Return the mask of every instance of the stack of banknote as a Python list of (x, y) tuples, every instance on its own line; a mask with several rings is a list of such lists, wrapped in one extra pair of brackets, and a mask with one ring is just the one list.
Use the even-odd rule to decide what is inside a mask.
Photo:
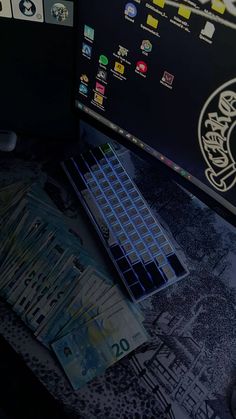
[(15, 183), (0, 190), (0, 235), (1, 239), (0, 256), (0, 297), (7, 301), (32, 331), (40, 342), (54, 351), (74, 389), (79, 389), (89, 381), (104, 372), (107, 368), (142, 344), (147, 340), (147, 335), (142, 323), (144, 319), (139, 309), (124, 294), (105, 269), (96, 262), (83, 247), (79, 238), (68, 226), (62, 213), (55, 207), (50, 199), (40, 186), (21, 183)]

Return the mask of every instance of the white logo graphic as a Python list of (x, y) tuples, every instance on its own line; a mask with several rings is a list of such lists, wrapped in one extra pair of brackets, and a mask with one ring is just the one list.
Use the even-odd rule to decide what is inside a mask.
[(198, 133), (201, 150), (208, 167), (205, 171), (206, 177), (214, 188), (221, 192), (225, 192), (231, 189), (236, 184), (236, 163), (231, 151), (232, 142), (236, 127), (236, 78), (223, 85), (214, 92), (205, 103), (200, 116), (198, 128)]

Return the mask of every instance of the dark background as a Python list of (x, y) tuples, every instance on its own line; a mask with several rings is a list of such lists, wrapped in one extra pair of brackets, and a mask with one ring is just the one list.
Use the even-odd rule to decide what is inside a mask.
[(53, 139), (70, 141), (74, 139), (77, 133), (78, 121), (73, 102), (73, 95), (75, 79), (75, 38), (73, 28), (43, 23), (27, 22), (1, 18), (0, 27), (1, 51), (0, 78), (0, 129), (8, 129), (16, 131), (18, 135), (41, 138), (45, 143)]

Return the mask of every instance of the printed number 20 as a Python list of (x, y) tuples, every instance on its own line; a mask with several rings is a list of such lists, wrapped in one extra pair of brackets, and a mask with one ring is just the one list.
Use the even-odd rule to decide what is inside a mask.
[(123, 353), (128, 351), (130, 348), (129, 342), (125, 339), (121, 339), (119, 343), (116, 343), (112, 345), (112, 348), (116, 349), (115, 350), (115, 354), (116, 358), (118, 358), (123, 355)]

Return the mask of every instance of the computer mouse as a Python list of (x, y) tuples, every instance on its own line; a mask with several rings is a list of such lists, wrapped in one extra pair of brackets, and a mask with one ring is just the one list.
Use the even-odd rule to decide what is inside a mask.
[(0, 151), (6, 152), (10, 152), (14, 150), (16, 146), (17, 140), (17, 136), (15, 132), (6, 130), (0, 130)]

